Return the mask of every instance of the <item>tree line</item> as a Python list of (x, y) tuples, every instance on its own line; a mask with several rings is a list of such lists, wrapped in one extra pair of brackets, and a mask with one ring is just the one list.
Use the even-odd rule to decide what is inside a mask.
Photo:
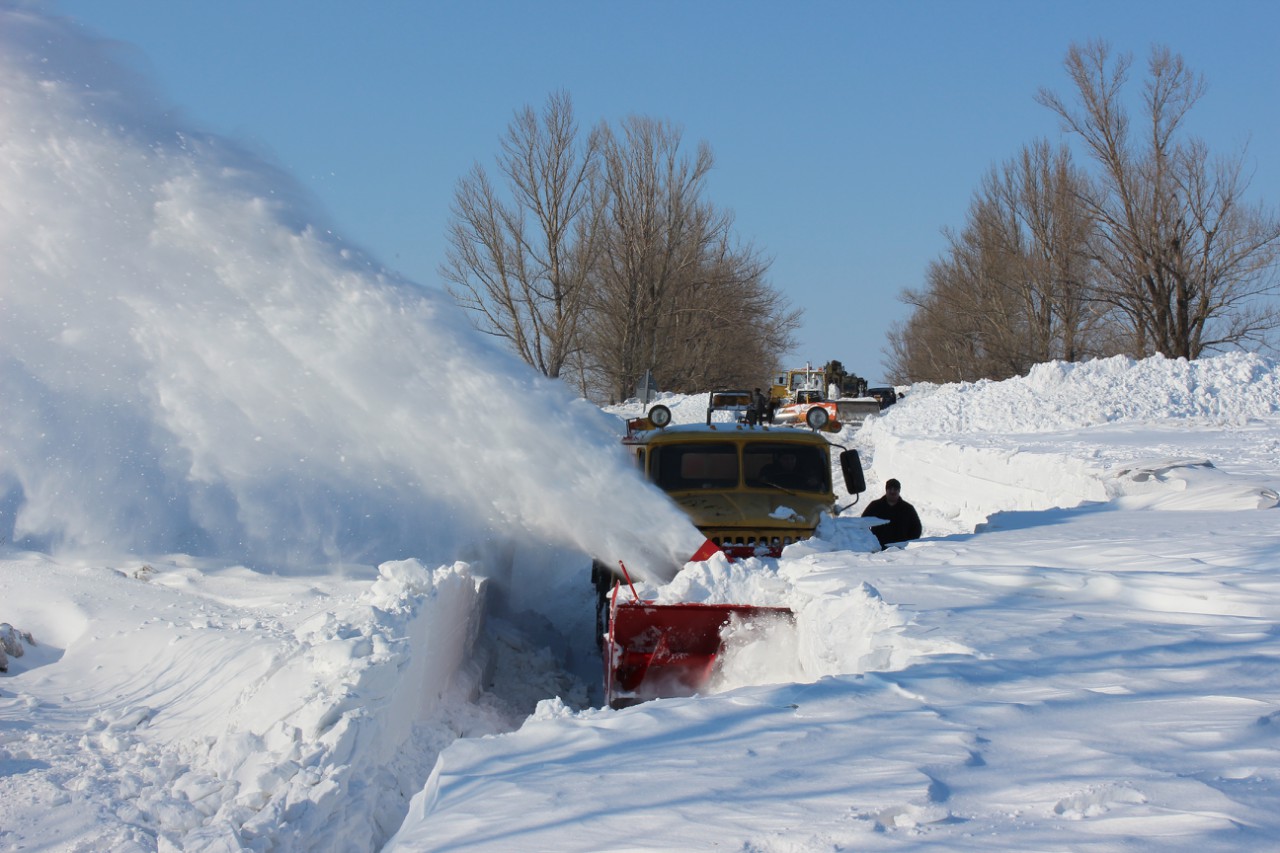
[[(1280, 257), (1280, 221), (1272, 210), (1245, 200), (1249, 182), (1242, 153), (1212, 158), (1206, 144), (1187, 133), (1187, 115), (1204, 94), (1205, 81), (1166, 47), (1153, 47), (1141, 87), (1140, 110), (1131, 112), (1126, 103), (1133, 57), (1114, 54), (1104, 41), (1071, 45), (1064, 64), (1075, 92), (1071, 102), (1044, 88), (1036, 99), (1061, 119), (1066, 139), (1057, 145), (1044, 140), (1025, 145), (1016, 156), (989, 170), (973, 197), (962, 228), (946, 232), (948, 249), (927, 267), (924, 286), (902, 293), (912, 312), (889, 331), (886, 365), (895, 382), (997, 380), (1025, 373), (1033, 364), (1056, 359), (1074, 361), (1117, 354), (1195, 358), (1223, 347), (1261, 345), (1279, 324), (1277, 262)], [(1077, 162), (1067, 141), (1076, 142), (1085, 162)]]
[(708, 201), (706, 183), (715, 158), (705, 141), (688, 151), (681, 130), (668, 122), (636, 115), (612, 126), (603, 121), (583, 133), (577, 122), (568, 93), (552, 93), (540, 112), (528, 106), (517, 111), (500, 143), (494, 176), (479, 163), (456, 185), (449, 226), (447, 256), (440, 270), (454, 299), (470, 312), (478, 329), (505, 340), (519, 356), (546, 376), (569, 382), (590, 399), (616, 401), (630, 397), (649, 372), (666, 391), (689, 392), (716, 387), (751, 387), (773, 372), (782, 354), (792, 347), (801, 316), (766, 279), (770, 261), (734, 235), (732, 214)]

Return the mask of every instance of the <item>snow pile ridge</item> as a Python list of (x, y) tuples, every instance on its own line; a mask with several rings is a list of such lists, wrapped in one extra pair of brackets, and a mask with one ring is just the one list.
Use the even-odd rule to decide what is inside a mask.
[(1055, 361), (1036, 365), (1026, 375), (998, 382), (988, 381), (914, 386), (899, 405), (888, 411), (885, 417), (898, 433), (966, 434), (982, 432), (1035, 433), (1087, 427), (1116, 422), (1149, 422), (1173, 418), (1194, 418), (1217, 424), (1236, 424), (1280, 413), (1280, 370), (1275, 361), (1252, 353), (1232, 353), (1191, 361), (1155, 356), (1138, 361), (1122, 356), (1079, 363)]
[[(433, 720), (454, 690), (467, 691), (466, 677), (480, 621), (484, 585), (464, 562), (430, 571), (414, 559), (380, 565), (380, 577), (350, 612), (321, 611), (296, 629), (297, 652), (245, 699), (238, 712), (245, 729), (231, 728), (211, 749), (210, 760), (217, 777), (234, 781), (235, 798), (224, 805), (212, 823), (237, 827), (241, 838), (284, 850), (373, 849), (394, 832), (408, 806), (398, 779), (385, 770), (411, 737), (416, 723)], [(297, 702), (284, 716), (269, 709)], [(183, 839), (198, 849), (204, 835)], [(259, 721), (274, 721), (264, 731)]]

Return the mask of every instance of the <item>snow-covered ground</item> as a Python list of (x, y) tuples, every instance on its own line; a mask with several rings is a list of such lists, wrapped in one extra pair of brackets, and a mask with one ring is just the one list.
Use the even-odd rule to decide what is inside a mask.
[[(36, 638), (0, 685), (0, 843), (15, 849), (378, 850), (475, 850), (730, 849), (772, 851), (903, 849), (1267, 850), (1280, 832), (1280, 678), (1280, 530), (1275, 509), (1280, 478), (1280, 367), (1256, 356), (1230, 355), (1190, 363), (1160, 359), (1043, 366), (1026, 379), (921, 389), (859, 431), (836, 437), (863, 449), (874, 481), (897, 474), (927, 521), (924, 540), (880, 553), (864, 550), (860, 520), (842, 517), (779, 560), (692, 564), (659, 592), (687, 600), (728, 598), (789, 605), (798, 613), (796, 636), (780, 638), (768, 657), (738, 660), (714, 695), (654, 702), (619, 711), (598, 708), (584, 560), (564, 562), (558, 614), (486, 608), (483, 566), (394, 561), (373, 570), (276, 576), (209, 559), (73, 560), (7, 548), (0, 563), (0, 617)], [(986, 514), (974, 528), (957, 530), (953, 482), (966, 489), (965, 512)], [(706, 398), (670, 399), (678, 418), (701, 418)], [(1096, 403), (1094, 417), (1046, 417), (1048, 409), (1076, 413)], [(1134, 411), (1129, 384), (1139, 380), (1147, 402)], [(1191, 400), (1211, 388), (1211, 414)], [(1020, 405), (1033, 386), (1037, 413)]]
[[(224, 141), (189, 130), (95, 44), (56, 21), (6, 5), (0, 8), (0, 607), (8, 670), (0, 676), (0, 851), (508, 851), (735, 850), (750, 853), (856, 850), (1272, 850), (1280, 836), (1280, 514), (1280, 365), (1255, 355), (1045, 365), (1008, 382), (911, 388), (901, 404), (834, 440), (861, 449), (873, 488), (895, 475), (925, 521), (923, 540), (875, 553), (855, 506), (776, 560), (693, 563), (668, 582), (667, 571), (699, 541), (685, 519), (629, 469), (615, 442), (630, 405), (602, 412), (537, 378), (473, 333), (443, 298), (400, 281), (327, 233), (290, 181)], [(740, 651), (710, 695), (603, 710), (586, 555), (625, 559), (662, 598), (785, 604), (797, 613), (795, 632)], [(706, 397), (667, 398), (680, 422), (703, 419)]]

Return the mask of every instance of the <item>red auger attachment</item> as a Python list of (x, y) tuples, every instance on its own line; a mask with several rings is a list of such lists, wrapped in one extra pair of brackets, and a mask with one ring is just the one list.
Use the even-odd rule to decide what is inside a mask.
[[(660, 605), (642, 600), (618, 601), (620, 584), (615, 584), (612, 596), (608, 631), (604, 645), (606, 701), (610, 707), (618, 708), (655, 698), (689, 696), (702, 691), (711, 680), (722, 652), (722, 631), (733, 623), (767, 618), (792, 620), (794, 616), (789, 608), (730, 604), (685, 603)], [(622, 564), (623, 573), (635, 596), (626, 568)]]
[(793, 615), (789, 608), (726, 604), (708, 604), (694, 603), (657, 605), (641, 601), (615, 602), (611, 608), (610, 631), (606, 638), (606, 698), (610, 707), (621, 707), (655, 698), (689, 696), (702, 691), (712, 678), (722, 647), (721, 631), (734, 619), (751, 620), (767, 617), (791, 619)]

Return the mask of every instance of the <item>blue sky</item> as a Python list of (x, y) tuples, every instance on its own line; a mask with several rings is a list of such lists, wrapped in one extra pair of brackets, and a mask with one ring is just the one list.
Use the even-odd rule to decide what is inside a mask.
[(737, 235), (773, 259), (770, 282), (806, 313), (794, 363), (835, 359), (874, 381), (883, 379), (883, 330), (908, 316), (898, 294), (922, 284), (925, 268), (946, 247), (942, 230), (961, 226), (971, 195), (986, 171), (1038, 137), (1058, 138), (1057, 121), (1033, 100), (1041, 85), (1067, 93), (1061, 62), (1069, 43), (1099, 36), (1144, 60), (1151, 43), (1167, 44), (1207, 79), (1209, 91), (1190, 119), (1218, 154), (1248, 145), (1255, 200), (1280, 205), (1280, 3), (1258, 0), (1130, 2), (753, 2), (338, 2), (334, 0), (62, 0), (47, 7), (120, 44), (120, 55), (199, 128), (236, 138), (286, 169), (314, 195), (329, 227), (410, 279), (438, 288), (452, 187), (478, 161), (489, 167), (513, 112), (526, 104), (540, 107), (555, 89), (571, 93), (581, 125), (643, 113), (683, 126), (687, 146), (706, 140), (717, 157), (708, 198), (735, 213)]

